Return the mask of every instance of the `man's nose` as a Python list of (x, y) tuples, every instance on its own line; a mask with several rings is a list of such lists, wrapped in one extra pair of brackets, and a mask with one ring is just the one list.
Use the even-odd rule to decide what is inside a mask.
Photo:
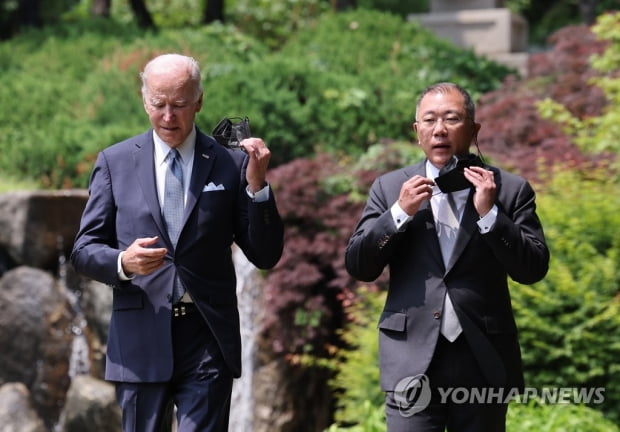
[(443, 134), (447, 133), (447, 127), (445, 122), (440, 118), (438, 118), (435, 123), (433, 127), (433, 134)]
[(164, 120), (169, 120), (173, 118), (175, 114), (174, 107), (170, 106), (165, 106), (164, 109), (163, 114)]

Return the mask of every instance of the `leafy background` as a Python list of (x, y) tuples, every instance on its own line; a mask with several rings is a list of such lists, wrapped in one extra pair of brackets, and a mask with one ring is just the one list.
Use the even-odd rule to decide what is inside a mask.
[[(193, 55), (203, 64), (205, 105), (196, 122), (207, 133), (224, 116), (249, 115), (254, 133), (265, 138), (275, 155), (270, 175), (286, 225), (286, 250), (277, 268), (265, 274), (269, 284), (264, 296), (267, 318), (261, 330), (261, 350), (267, 356), (284, 358), (298, 374), (322, 373), (334, 395), (334, 423), (329, 430), (379, 431), (383, 424), (376, 365), (376, 326), (386, 274), (371, 286), (361, 286), (343, 270), (343, 250), (362, 209), (369, 185), (379, 173), (422, 159), (410, 127), (417, 93), (428, 84), (442, 80), (455, 80), (469, 89), (478, 101), (477, 119), (483, 124), (479, 139), (483, 153), (492, 162), (527, 177), (536, 186), (540, 214), (552, 253), (551, 270), (543, 282), (530, 286), (510, 284), (520, 332), (528, 386), (605, 386), (606, 403), (594, 406), (513, 405), (509, 412), (509, 430), (616, 431), (620, 400), (618, 361), (620, 350), (618, 302), (619, 211), (618, 151), (620, 43), (618, 14), (600, 14), (595, 26), (573, 25), (558, 29), (545, 42), (545, 50), (531, 55), (527, 77), (440, 40), (402, 17), (412, 11), (396, 10), (403, 2), (375, 2), (395, 13), (372, 9), (372, 1), (361, 2), (358, 9), (336, 14), (324, 2), (309, 0), (257, 1), (238, 0), (228, 3), (229, 22), (203, 26), (195, 23), (197, 4), (166, 3), (184, 13), (172, 14), (158, 2), (149, 3), (160, 30), (146, 32), (134, 24), (125, 4), (114, 3), (113, 19), (88, 18), (88, 2), (77, 4), (39, 29), (25, 29), (0, 44), (0, 176), (3, 189), (85, 187), (96, 153), (114, 142), (143, 131), (147, 125), (139, 97), (138, 70), (155, 54), (174, 50)], [(555, 11), (561, 24), (574, 24), (567, 16)], [(526, 1), (509, 3), (529, 14)]]

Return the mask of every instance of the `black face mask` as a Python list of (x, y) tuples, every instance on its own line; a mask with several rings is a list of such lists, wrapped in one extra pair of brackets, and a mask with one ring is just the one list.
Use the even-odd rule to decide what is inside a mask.
[[(212, 135), (218, 143), (232, 149), (239, 149), (245, 151), (245, 149), (239, 145), (243, 139), (251, 137), (251, 134), (249, 122), (249, 117), (242, 118), (224, 118), (217, 124), (213, 130)], [(238, 120), (237, 122), (233, 122), (233, 120)]]
[(433, 180), (442, 192), (447, 193), (462, 190), (472, 186), (472, 185), (464, 176), (464, 168), (472, 166), (476, 166), (483, 167), (483, 162), (479, 156), (471, 153), (469, 154), (455, 156), (439, 171), (439, 176)]

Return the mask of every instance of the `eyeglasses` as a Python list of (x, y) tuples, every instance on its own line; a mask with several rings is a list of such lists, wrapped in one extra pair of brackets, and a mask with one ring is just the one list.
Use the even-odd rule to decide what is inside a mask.
[(468, 117), (466, 117), (456, 114), (447, 114), (447, 115), (440, 117), (429, 115), (422, 118), (418, 123), (421, 126), (425, 128), (432, 128), (436, 126), (440, 120), (445, 127), (453, 128), (462, 125)]

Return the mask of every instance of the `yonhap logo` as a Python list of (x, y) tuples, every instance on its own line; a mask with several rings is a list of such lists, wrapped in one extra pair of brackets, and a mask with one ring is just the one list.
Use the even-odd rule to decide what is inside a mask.
[[(537, 388), (527, 387), (523, 389), (515, 388), (507, 388), (477, 387), (473, 388), (461, 387), (436, 387), (438, 404), (500, 404), (519, 403), (526, 404), (533, 399), (545, 404), (602, 404), (605, 400), (605, 387), (547, 387)], [(402, 379), (396, 384), (393, 394), (394, 401), (398, 407), (400, 415), (404, 417), (411, 417), (427, 408), (431, 400), (430, 378), (424, 374), (414, 376), (409, 376)]]
[(398, 382), (394, 390), (394, 399), (398, 406), (400, 414), (404, 417), (409, 417), (425, 409), (430, 402), (431, 398), (430, 382), (427, 376), (422, 374), (411, 377), (405, 377)]

